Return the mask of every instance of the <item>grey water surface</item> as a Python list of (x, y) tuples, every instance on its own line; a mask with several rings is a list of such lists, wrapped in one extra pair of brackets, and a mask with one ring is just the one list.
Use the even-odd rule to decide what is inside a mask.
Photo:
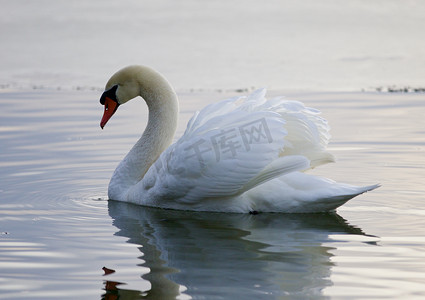
[[(425, 115), (424, 94), (356, 93), (301, 93), (287, 95), (321, 110), (332, 126), (333, 139), (329, 147), (339, 160), (336, 164), (322, 166), (311, 172), (340, 181), (359, 185), (381, 183), (383, 187), (352, 200), (332, 214), (267, 214), (251, 215), (185, 212), (141, 207), (107, 200), (107, 185), (114, 168), (139, 136), (146, 122), (147, 114), (143, 101), (134, 101), (121, 107), (102, 132), (99, 123), (103, 111), (98, 99), (101, 92), (32, 90), (24, 91), (5, 91), (0, 92), (0, 293), (1, 299), (111, 299), (118, 296), (122, 299), (294, 299), (419, 299), (425, 296), (425, 253), (424, 154), (425, 148), (423, 115)], [(181, 135), (191, 114), (206, 104), (238, 93), (201, 93), (180, 93), (181, 115), (177, 136)], [(270, 96), (281, 92), (271, 91)]]

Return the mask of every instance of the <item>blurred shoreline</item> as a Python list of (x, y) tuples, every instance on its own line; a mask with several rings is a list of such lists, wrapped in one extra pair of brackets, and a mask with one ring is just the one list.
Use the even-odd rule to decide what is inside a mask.
[(2, 45), (0, 52), (0, 89), (49, 89), (92, 90), (101, 89), (109, 77), (120, 68), (132, 64), (142, 64), (150, 66), (164, 74), (177, 91), (243, 90), (264, 87), (273, 90), (319, 91), (354, 91), (423, 92), (425, 88), (425, 41), (423, 37), (425, 2), (416, 0), (400, 1), (396, 0), (376, 1), (355, 0), (343, 3), (335, 0), (317, 1), (285, 1), (271, 0), (264, 3), (252, 0), (220, 1), (207, 2), (191, 0), (133, 1), (94, 0), (89, 2), (80, 0), (70, 2), (46, 0), (32, 1), (1, 1), (0, 17), (0, 38)]

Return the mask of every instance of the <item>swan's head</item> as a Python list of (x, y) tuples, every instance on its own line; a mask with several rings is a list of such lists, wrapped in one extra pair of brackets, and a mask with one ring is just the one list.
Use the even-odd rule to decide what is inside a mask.
[[(168, 81), (159, 73), (148, 67), (137, 65), (133, 65), (124, 68), (115, 73), (109, 80), (105, 86), (105, 90), (100, 99), (100, 103), (104, 106), (104, 114), (100, 124), (102, 129), (118, 108), (122, 104), (140, 95), (146, 102), (150, 109), (157, 110), (159, 106), (166, 106), (171, 115), (177, 114), (178, 110), (177, 96)], [(177, 119), (170, 115), (169, 118)]]
[(141, 91), (141, 86), (139, 81), (140, 75), (142, 68), (141, 66), (129, 66), (118, 71), (110, 78), (105, 87), (105, 90), (100, 99), (100, 103), (104, 106), (104, 113), (100, 125), (102, 129), (108, 121), (117, 110), (119, 105), (123, 104), (132, 99), (140, 95)]

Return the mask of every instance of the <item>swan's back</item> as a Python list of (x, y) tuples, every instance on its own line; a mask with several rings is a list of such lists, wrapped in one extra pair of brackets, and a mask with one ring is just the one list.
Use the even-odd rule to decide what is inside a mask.
[[(224, 123), (234, 126), (242, 126), (243, 130), (248, 130), (251, 137), (269, 135), (270, 139), (272, 135), (277, 134), (277, 131), (271, 131), (266, 127), (261, 127), (257, 113), (277, 113), (278, 117), (282, 124), (285, 135), (279, 156), (302, 155), (309, 159), (312, 167), (322, 164), (334, 161), (334, 157), (325, 150), (330, 138), (330, 128), (327, 121), (320, 116), (320, 111), (305, 106), (300, 101), (286, 100), (282, 97), (278, 97), (269, 100), (265, 99), (266, 89), (259, 89), (246, 97), (244, 96), (232, 98), (216, 103), (210, 105), (206, 107), (192, 117), (182, 138), (190, 138), (194, 136), (210, 130), (214, 127), (219, 127)], [(237, 124), (233, 120), (239, 119), (243, 120)], [(261, 128), (256, 128), (257, 123)], [(264, 132), (258, 130), (263, 128)]]

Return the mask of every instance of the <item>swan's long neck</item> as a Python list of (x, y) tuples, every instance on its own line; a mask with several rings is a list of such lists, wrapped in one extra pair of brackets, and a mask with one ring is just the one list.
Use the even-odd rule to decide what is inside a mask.
[(133, 157), (136, 161), (138, 165), (136, 178), (137, 182), (142, 178), (152, 164), (156, 161), (159, 156), (171, 143), (177, 126), (178, 110), (178, 105), (177, 98), (174, 92), (161, 90), (149, 95), (142, 95), (148, 104), (149, 114), (147, 126), (143, 134), (127, 155)]
[(140, 87), (140, 91), (139, 95), (146, 101), (149, 111), (148, 123), (141, 137), (136, 143), (116, 169), (111, 180), (109, 187), (109, 198), (116, 200), (125, 200), (117, 198), (122, 198), (126, 191), (141, 180), (151, 166), (165, 149), (171, 144), (177, 126), (178, 112), (178, 103), (177, 96), (172, 87), (162, 75), (150, 69), (147, 69), (137, 73), (135, 80)]

